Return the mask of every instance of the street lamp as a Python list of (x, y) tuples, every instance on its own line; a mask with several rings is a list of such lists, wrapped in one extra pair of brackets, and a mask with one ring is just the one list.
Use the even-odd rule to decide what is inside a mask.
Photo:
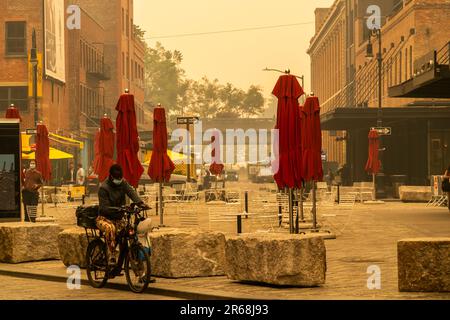
[(382, 67), (383, 63), (382, 52), (381, 29), (377, 29), (373, 28), (369, 37), (369, 41), (367, 45), (366, 54), (366, 59), (371, 59), (374, 57), (373, 52), (373, 46), (371, 41), (371, 37), (376, 37), (378, 40), (379, 49), (377, 54), (378, 70), (378, 104), (377, 123), (377, 127), (382, 127)]
[(37, 54), (36, 37), (36, 32), (35, 28), (33, 28), (32, 35), (32, 46), (30, 54), (30, 62), (33, 68), (33, 94), (35, 106), (34, 107), (34, 121), (36, 126), (36, 128), (39, 121), (38, 106), (38, 92), (37, 88), (38, 84), (37, 82), (38, 60)]
[[(369, 40), (367, 45), (366, 54), (366, 59), (373, 59), (374, 56), (373, 51), (373, 46), (371, 41), (371, 37), (376, 37), (378, 41), (378, 52), (376, 57), (378, 65), (378, 99), (377, 122), (377, 128), (381, 128), (383, 123), (382, 120), (382, 85), (383, 87), (382, 78), (383, 59), (382, 54), (382, 39), (381, 28), (374, 28), (369, 35)], [(379, 136), (380, 147), (379, 151), (383, 151), (387, 149), (382, 147), (382, 135)], [(374, 193), (376, 196), (375, 181), (375, 176), (373, 177), (374, 187)], [(380, 172), (382, 175), (383, 169), (383, 165), (382, 163), (379, 174)], [(380, 153), (379, 158), (381, 162), (382, 156)], [(378, 188), (383, 184), (378, 183)], [(384, 189), (383, 187), (378, 189)]]

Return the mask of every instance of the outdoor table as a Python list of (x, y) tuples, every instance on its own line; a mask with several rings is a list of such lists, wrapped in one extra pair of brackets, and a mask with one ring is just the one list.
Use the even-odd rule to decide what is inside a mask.
[(255, 213), (251, 213), (244, 212), (240, 213), (226, 213), (222, 215), (227, 216), (236, 216), (237, 218), (237, 233), (240, 234), (242, 233), (242, 216), (251, 216), (258, 215)]

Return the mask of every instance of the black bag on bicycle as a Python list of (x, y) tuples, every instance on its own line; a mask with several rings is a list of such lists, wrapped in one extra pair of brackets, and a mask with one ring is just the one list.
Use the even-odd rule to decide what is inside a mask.
[(445, 192), (450, 192), (450, 180), (448, 179), (444, 179), (442, 182), (442, 191)]
[(97, 205), (85, 207), (81, 206), (76, 209), (77, 224), (80, 227), (95, 229), (97, 228), (96, 224), (96, 220), (99, 214), (99, 208), (98, 204)]

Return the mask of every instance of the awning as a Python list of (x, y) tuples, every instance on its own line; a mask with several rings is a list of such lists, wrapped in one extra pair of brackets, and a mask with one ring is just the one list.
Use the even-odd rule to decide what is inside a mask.
[(51, 133), (49, 133), (49, 139), (52, 141), (60, 143), (66, 145), (77, 147), (81, 150), (84, 148), (84, 143), (80, 141), (70, 138), (66, 137)]
[[(362, 128), (368, 128), (376, 126), (377, 118), (378, 108), (358, 108), (337, 108), (321, 115), (321, 122), (322, 130), (346, 130)], [(441, 120), (446, 119), (450, 120), (450, 106), (432, 106), (428, 107), (418, 106), (409, 106), (407, 107), (382, 107), (382, 113), (383, 125), (387, 126), (391, 123), (409, 119), (413, 120)]]

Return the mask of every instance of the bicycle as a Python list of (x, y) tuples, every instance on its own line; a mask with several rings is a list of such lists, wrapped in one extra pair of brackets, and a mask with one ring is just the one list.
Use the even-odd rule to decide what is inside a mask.
[[(145, 291), (151, 281), (151, 277), (150, 246), (148, 237), (148, 233), (152, 231), (151, 224), (151, 219), (146, 218), (146, 214), (140, 214), (145, 210), (134, 204), (118, 208), (114, 208), (123, 214), (126, 221), (126, 226), (118, 235), (116, 241), (119, 251), (119, 257), (116, 265), (109, 265), (108, 261), (107, 246), (104, 234), (95, 225), (95, 228), (92, 224), (88, 227), (84, 225), (89, 244), (86, 252), (87, 274), (89, 282), (93, 288), (101, 288), (105, 286), (108, 280), (123, 275), (121, 271), (124, 271), (129, 288), (136, 293), (141, 293)], [(139, 235), (144, 235), (148, 246), (145, 248), (139, 240)]]

